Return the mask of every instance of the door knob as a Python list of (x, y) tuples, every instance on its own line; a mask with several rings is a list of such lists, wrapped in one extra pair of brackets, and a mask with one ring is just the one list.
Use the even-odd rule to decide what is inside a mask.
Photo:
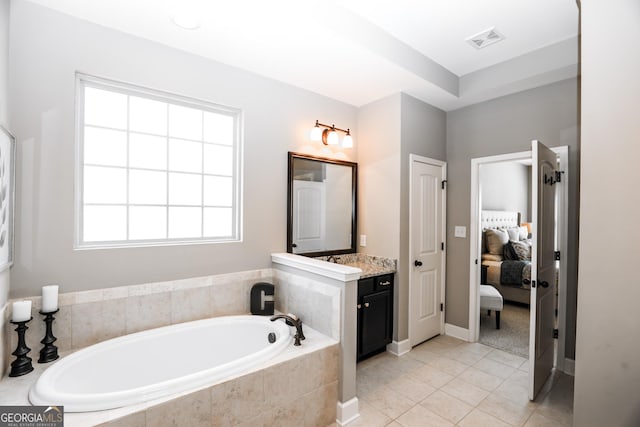
[(424, 264), (421, 261), (417, 260), (415, 260), (414, 263), (415, 266), (418, 267), (422, 266)]
[(546, 281), (540, 281), (539, 283), (539, 287), (540, 286), (544, 288), (548, 288), (549, 287), (549, 283)]

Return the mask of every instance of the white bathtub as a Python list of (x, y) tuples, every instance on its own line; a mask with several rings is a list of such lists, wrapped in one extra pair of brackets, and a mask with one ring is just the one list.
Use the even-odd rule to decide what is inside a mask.
[[(44, 371), (29, 392), (29, 401), (35, 405), (64, 405), (65, 412), (83, 412), (116, 408), (146, 401), (219, 382), (264, 362), (282, 352), (291, 342), (289, 327), (282, 321), (271, 322), (268, 317), (250, 316), (229, 316), (184, 323), (137, 333), (113, 339), (85, 348), (63, 358)], [(276, 341), (269, 344), (268, 336), (270, 332), (275, 333)]]

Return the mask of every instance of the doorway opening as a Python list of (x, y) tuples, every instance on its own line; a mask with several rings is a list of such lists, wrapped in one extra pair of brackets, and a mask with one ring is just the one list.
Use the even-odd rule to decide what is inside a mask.
[[(532, 151), (522, 152), (472, 159), (471, 172), (471, 201), (470, 234), (469, 333), (470, 342), (477, 342), (480, 337), (481, 316), (487, 316), (487, 312), (480, 314), (480, 285), (487, 280), (482, 264), (483, 247), (481, 218), (483, 208), (482, 173), (482, 169), (488, 170), (493, 165), (531, 162)], [(555, 220), (556, 250), (561, 254), (566, 254), (567, 242), (567, 229), (568, 211), (567, 207), (568, 193), (567, 179), (568, 175), (568, 147), (564, 146), (551, 149), (557, 154), (558, 167), (563, 173), (562, 180), (557, 184), (556, 195), (556, 211)], [(557, 316), (556, 320), (557, 336), (557, 351), (554, 357), (554, 365), (556, 369), (564, 371), (566, 298), (566, 287), (567, 275), (566, 256), (561, 256), (557, 268)], [(520, 311), (520, 317), (526, 317), (524, 311), (528, 309), (525, 299), (511, 295), (505, 303), (506, 309), (513, 312)], [(528, 223), (531, 219), (526, 217), (527, 221), (515, 220), (519, 223)], [(504, 325), (504, 312), (500, 326)], [(529, 342), (528, 334), (523, 341)], [(496, 319), (491, 319), (494, 327)], [(536, 201), (530, 197), (531, 203)], [(514, 299), (516, 304), (510, 304)], [(487, 318), (482, 322), (487, 324)]]

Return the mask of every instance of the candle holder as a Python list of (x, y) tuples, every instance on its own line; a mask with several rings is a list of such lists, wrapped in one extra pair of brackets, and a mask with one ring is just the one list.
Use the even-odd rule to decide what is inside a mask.
[(59, 311), (59, 309), (52, 312), (44, 312), (40, 311), (39, 313), (45, 316), (44, 320), (46, 324), (46, 332), (44, 338), (40, 342), (45, 345), (40, 352), (40, 356), (37, 363), (47, 363), (55, 360), (59, 358), (58, 352), (58, 348), (53, 344), (57, 339), (52, 332), (52, 324), (55, 319), (53, 315)]
[(9, 376), (12, 377), (16, 377), (21, 376), (33, 371), (32, 359), (26, 355), (32, 350), (26, 345), (25, 338), (25, 333), (28, 328), (26, 324), (34, 318), (32, 316), (29, 320), (17, 322), (11, 321), (12, 324), (17, 325), (15, 330), (18, 334), (18, 343), (15, 351), (12, 354), (17, 357), (11, 364), (11, 370)]

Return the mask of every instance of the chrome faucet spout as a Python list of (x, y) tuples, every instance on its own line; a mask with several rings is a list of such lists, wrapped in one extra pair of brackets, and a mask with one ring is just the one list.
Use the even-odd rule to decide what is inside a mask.
[(303, 332), (302, 325), (302, 321), (296, 316), (290, 313), (286, 315), (281, 314), (272, 316), (270, 319), (272, 321), (279, 319), (283, 319), (287, 325), (292, 326), (296, 328), (296, 333), (294, 337), (294, 346), (298, 346), (302, 345), (300, 341), (306, 339)]

